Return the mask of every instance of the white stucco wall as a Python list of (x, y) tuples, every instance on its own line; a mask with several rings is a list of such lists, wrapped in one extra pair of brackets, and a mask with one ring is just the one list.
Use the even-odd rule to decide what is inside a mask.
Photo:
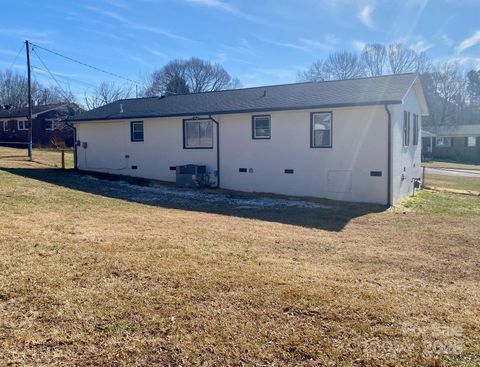
[[(407, 195), (411, 195), (413, 191), (413, 184), (412, 179), (421, 177), (421, 137), (420, 135), (418, 145), (413, 145), (413, 113), (419, 115), (419, 130), (421, 133), (422, 125), (422, 116), (415, 89), (412, 88), (404, 99), (404, 104), (390, 107), (393, 111), (392, 116), (392, 189), (393, 204)], [(404, 110), (411, 113), (410, 127), (410, 142), (409, 146), (403, 146), (403, 130)]]
[[(321, 197), (339, 200), (380, 203), (385, 204), (387, 195), (387, 121), (385, 111), (378, 107), (333, 109), (333, 148), (310, 148), (310, 112), (322, 112), (321, 110), (271, 112), (271, 140), (252, 140), (251, 135), (251, 114), (231, 115), (221, 116), (221, 179), (222, 187), (244, 191), (270, 192), (291, 195)], [(382, 171), (382, 177), (370, 177), (370, 171)], [(254, 172), (242, 173), (238, 170), (242, 167)], [(284, 169), (293, 169), (295, 174), (285, 174)]]
[[(387, 116), (383, 106), (333, 109), (333, 148), (310, 148), (310, 113), (323, 110), (284, 111), (271, 113), (271, 140), (252, 140), (251, 113), (213, 116), (220, 122), (221, 188), (251, 192), (266, 192), (290, 195), (320, 197), (341, 200), (387, 204)], [(188, 150), (183, 148), (182, 118), (144, 119), (145, 142), (130, 142), (130, 120), (113, 122), (77, 123), (77, 140), (88, 143), (88, 149), (78, 147), (78, 169), (129, 175), (168, 181), (175, 181), (175, 172), (168, 167), (187, 163), (206, 164), (211, 171), (216, 169), (216, 148), (207, 150)], [(370, 171), (382, 171), (382, 177), (371, 176)], [(293, 169), (295, 174), (285, 174), (284, 169)], [(252, 169), (252, 172), (242, 173), (239, 168)], [(138, 165), (138, 170), (132, 170), (131, 165)]]
[[(77, 148), (77, 168), (83, 170), (125, 175), (168, 181), (175, 181), (175, 171), (170, 170), (170, 166), (180, 165), (189, 163), (206, 165), (211, 170), (216, 170), (216, 156), (215, 149), (183, 149), (183, 118), (144, 119), (144, 142), (131, 142), (130, 129), (130, 120), (118, 121), (113, 122), (83, 123), (76, 124), (77, 132), (77, 141), (88, 144), (87, 150), (81, 146)], [(131, 166), (138, 166), (135, 171)]]

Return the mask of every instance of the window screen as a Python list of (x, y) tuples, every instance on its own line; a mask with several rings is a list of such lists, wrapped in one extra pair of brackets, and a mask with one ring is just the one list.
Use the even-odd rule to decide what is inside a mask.
[(211, 120), (185, 120), (184, 123), (184, 148), (213, 148), (213, 128)]
[(139, 142), (144, 141), (144, 125), (142, 121), (134, 121), (136, 122), (131, 122), (131, 141), (135, 142)]
[(312, 113), (311, 118), (311, 146), (314, 147), (320, 147), (320, 148), (332, 146), (332, 115), (329, 111), (329, 113)]
[(263, 115), (265, 116), (253, 116), (253, 134), (252, 132), (253, 139), (269, 139), (271, 136), (271, 117), (267, 115)]
[(404, 111), (403, 131), (403, 146), (408, 146), (410, 142), (410, 112)]
[(417, 114), (413, 114), (413, 145), (418, 145), (419, 135), (419, 117)]

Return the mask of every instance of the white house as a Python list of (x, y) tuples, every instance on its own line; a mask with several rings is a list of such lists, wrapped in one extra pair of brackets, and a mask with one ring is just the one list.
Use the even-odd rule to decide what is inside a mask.
[(414, 178), (420, 177), (421, 138), (421, 118), (429, 113), (420, 82), (415, 73), (348, 80), (292, 84), (160, 97), (126, 99), (74, 116), (71, 120), (76, 128), (76, 168), (80, 170), (133, 176), (174, 182), (176, 165), (195, 164), (205, 165), (221, 188), (250, 192), (261, 192), (383, 204), (392, 204), (412, 192)]

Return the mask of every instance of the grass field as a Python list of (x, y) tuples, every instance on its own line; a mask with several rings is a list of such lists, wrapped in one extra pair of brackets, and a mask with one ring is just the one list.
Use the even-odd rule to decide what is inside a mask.
[(328, 203), (324, 206), (249, 208), (191, 199), (187, 196), (156, 195), (147, 188), (91, 178), (52, 168), (47, 153), (44, 158), (49, 165), (28, 162), (23, 158), (2, 158), (0, 149), (0, 365), (115, 366), (474, 366), (480, 365), (480, 198), (424, 191), (397, 210), (385, 211), (383, 207)]
[(423, 161), (422, 166), (433, 168), (441, 168), (462, 169), (467, 169), (480, 170), (480, 165), (474, 164), (468, 164), (455, 162), (445, 161), (433, 161), (431, 162), (424, 162)]
[[(61, 149), (38, 149), (34, 148), (33, 151), (33, 162), (48, 166), (60, 168), (61, 166)], [(16, 162), (21, 161), (25, 161), (28, 155), (27, 149), (10, 148), (6, 147), (0, 146), (0, 159), (2, 162), (11, 161)], [(73, 152), (72, 150), (66, 150), (65, 155), (65, 168), (73, 168), (74, 165)], [(26, 161), (24, 164), (28, 164)]]
[(451, 176), (447, 175), (427, 174), (425, 178), (425, 185), (429, 187), (434, 187), (451, 189), (462, 190), (467, 190), (480, 192), (480, 175), (477, 177), (473, 177)]

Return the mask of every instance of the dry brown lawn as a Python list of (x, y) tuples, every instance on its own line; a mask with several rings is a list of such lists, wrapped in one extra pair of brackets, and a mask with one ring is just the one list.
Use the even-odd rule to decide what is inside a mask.
[(465, 190), (480, 192), (480, 174), (476, 177), (469, 177), (455, 176), (432, 174), (427, 174), (425, 178), (425, 184), (427, 187), (444, 188), (448, 189)]
[(0, 365), (24, 366), (404, 366), (479, 366), (480, 358), (480, 198), (425, 192), (398, 210), (386, 211), (373, 207), (331, 203), (328, 209), (240, 209), (190, 201), (176, 202), (167, 197), (148, 202), (142, 190), (116, 182), (95, 180), (16, 158), (0, 158)]

